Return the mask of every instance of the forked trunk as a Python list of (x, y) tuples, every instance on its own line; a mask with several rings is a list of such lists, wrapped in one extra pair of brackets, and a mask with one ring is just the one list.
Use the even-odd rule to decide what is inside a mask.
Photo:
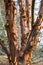
[[(43, 1), (41, 1), (41, 7), (40, 6), (39, 17), (37, 18), (36, 23), (34, 23), (34, 16), (33, 15), (34, 15), (34, 11), (32, 11), (34, 9), (33, 4), (35, 4), (35, 0), (33, 1), (33, 0), (26, 0), (26, 3), (25, 0), (18, 0), (19, 6), (20, 7), (20, 25), (21, 25), (21, 49), (20, 50), (18, 49), (18, 34), (17, 34), (18, 33), (17, 25), (16, 25), (16, 19), (17, 19), (17, 9), (16, 9), (15, 1), (14, 0), (4, 0), (4, 3), (5, 3), (5, 9), (6, 9), (6, 20), (7, 21), (5, 27), (6, 27), (7, 35), (8, 36), (9, 48), (10, 49), (10, 53), (9, 52), (8, 59), (9, 59), (9, 63), (10, 65), (31, 65), (33, 63), (31, 62), (32, 53), (33, 49), (37, 44), (39, 42), (39, 37), (40, 35), (39, 34), (40, 34), (40, 26), (42, 22), (42, 19), (43, 19), (43, 13), (42, 10), (43, 10), (43, 7), (42, 7), (43, 5), (42, 5), (43, 3), (42, 3)], [(4, 49), (7, 49), (5, 47), (3, 47), (3, 45), (1, 44)], [(6, 52), (6, 54), (8, 53)], [(33, 23), (34, 23), (34, 26)], [(25, 5), (25, 4), (27, 4)], [(5, 51), (7, 51), (5, 50)], [(33, 14), (33, 15), (32, 15)], [(1, 43), (1, 42), (0, 42)]]

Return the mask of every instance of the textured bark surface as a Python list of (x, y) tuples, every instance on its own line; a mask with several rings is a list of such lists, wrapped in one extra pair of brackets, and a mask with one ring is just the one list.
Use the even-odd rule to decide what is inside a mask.
[(17, 42), (18, 38), (17, 30), (18, 32), (16, 24), (16, 20), (17, 16), (16, 18), (17, 13), (16, 6), (15, 7), (15, 2), (13, 0), (9, 0), (5, 1), (7, 0), (3, 1), (5, 2), (6, 13), (6, 17), (7, 21), (6, 25), (5, 25), (8, 37), (9, 42), (10, 54), (11, 57), (10, 57), (13, 65), (14, 63), (15, 65), (16, 53), (18, 46)]
[(34, 10), (35, 0), (34, 1), (32, 0), (25, 0), (27, 1), (23, 0), (18, 0), (18, 3), (20, 10), (19, 9), (20, 15), (20, 19), (21, 33), (22, 37), (21, 35), (21, 48), (19, 51), (18, 44), (18, 31), (16, 23), (17, 19), (17, 11), (15, 3), (15, 1), (11, 0), (4, 0), (6, 13), (6, 21), (7, 21), (5, 26), (6, 28), (8, 38), (9, 46), (9, 53), (6, 47), (1, 43), (3, 43), (0, 39), (0, 44), (5, 51), (6, 55), (7, 54), (9, 61), (10, 65), (32, 65), (32, 61), (31, 60), (32, 56), (32, 52), (37, 44), (38, 44), (39, 40), (41, 25), (41, 24), (43, 20), (43, 0), (41, 0), (40, 10), (39, 11), (39, 15), (36, 21), (36, 23), (34, 23)]
[(27, 19), (26, 10), (25, 1), (23, 0), (18, 0), (19, 5), (20, 9), (20, 19), (21, 31), (22, 36), (21, 39), (21, 54), (19, 55), (22, 55), (24, 49), (25, 49), (27, 42), (28, 39), (27, 38), (29, 32), (28, 31)]
[(27, 19), (28, 17), (27, 22), (29, 33), (31, 31), (32, 27), (32, 0), (26, 0), (26, 4), (27, 12), (26, 11), (27, 15)]

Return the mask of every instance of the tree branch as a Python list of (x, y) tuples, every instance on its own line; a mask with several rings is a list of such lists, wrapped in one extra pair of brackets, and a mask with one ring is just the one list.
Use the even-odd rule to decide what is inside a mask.
[(32, 28), (31, 24), (32, 26), (32, 0), (26, 0), (26, 7), (27, 11), (26, 12), (27, 16), (27, 20), (28, 30), (30, 34), (30, 31)]
[(32, 26), (33, 28), (34, 20), (34, 10), (35, 4), (35, 0), (32, 0)]
[(2, 48), (7, 55), (8, 57), (10, 54), (9, 48), (5, 47), (4, 42), (4, 41), (0, 39), (0, 44), (2, 47)]
[[(27, 50), (30, 50), (31, 48), (34, 47), (34, 45), (33, 46), (31, 46), (31, 42), (36, 40), (37, 35), (39, 35), (40, 34), (40, 26), (43, 21), (43, 0), (41, 0), (40, 10), (39, 10), (39, 15), (36, 21), (36, 23), (33, 26), (31, 33), (30, 33), (30, 36), (28, 37), (28, 42), (24, 52), (25, 55), (25, 52), (27, 52)], [(34, 37), (34, 40), (33, 40), (33, 37)], [(35, 44), (35, 43), (32, 43), (32, 44)], [(35, 35), (33, 36), (33, 35)], [(28, 49), (26, 50), (26, 49)], [(37, 44), (36, 44), (37, 45)]]
[[(37, 35), (41, 34), (40, 33), (40, 29), (38, 27), (41, 25), (43, 18), (42, 16), (39, 16), (39, 20), (38, 18), (37, 21), (34, 26), (31, 32), (30, 37), (28, 40), (28, 42), (24, 51), (23, 56), (25, 56), (25, 54), (29, 52), (29, 51), (33, 49), (33, 47), (37, 45), (37, 43), (35, 43), (35, 41), (38, 42), (38, 40), (36, 40)], [(33, 41), (34, 41), (34, 42), (33, 43)], [(32, 45), (31, 46), (31, 44), (32, 44)]]
[[(21, 41), (21, 48), (23, 52), (25, 45), (26, 47), (27, 41), (27, 36), (28, 32), (27, 19), (26, 11), (25, 0), (18, 0), (19, 5), (20, 9), (20, 19), (21, 31), (21, 36), (22, 34)], [(21, 3), (21, 4), (20, 5), (20, 3)]]

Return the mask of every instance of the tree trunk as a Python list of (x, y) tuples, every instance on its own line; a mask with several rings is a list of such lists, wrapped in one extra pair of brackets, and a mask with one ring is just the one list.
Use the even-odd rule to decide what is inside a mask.
[[(32, 15), (34, 12), (35, 11), (31, 11), (34, 9), (33, 4), (34, 4), (35, 4), (35, 0), (34, 1), (30, 0), (26, 0), (26, 3), (25, 0), (18, 0), (19, 5), (20, 9), (20, 18), (21, 32), (21, 48), (19, 51), (18, 46), (18, 33), (17, 35), (18, 31), (16, 23), (17, 19), (16, 21), (17, 17), (17, 11), (15, 3), (15, 1), (11, 0), (4, 0), (6, 12), (6, 21), (7, 21), (5, 26), (6, 28), (8, 39), (10, 52), (8, 56), (9, 62), (10, 65), (31, 65), (32, 64), (31, 60), (33, 48), (36, 46), (39, 41), (39, 38), (40, 34), (39, 36), (40, 30), (40, 26), (42, 22), (43, 18), (43, 11), (42, 13), (43, 7), (42, 6), (43, 2), (42, 4), (43, 1), (41, 1), (41, 5), (39, 13), (39, 17), (37, 19), (35, 24), (34, 22), (34, 18), (34, 16)], [(5, 49), (5, 47), (3, 47), (3, 45), (1, 46)], [(34, 24), (33, 26), (33, 22)], [(25, 4), (26, 4), (26, 5), (25, 6)], [(5, 50), (5, 51), (6, 51), (7, 50)], [(6, 52), (6, 54), (7, 54), (7, 53)], [(34, 3), (33, 3), (33, 2), (34, 2)]]
[(32, 28), (32, 0), (26, 0), (26, 4), (27, 12), (26, 10), (27, 15), (27, 19), (28, 17), (27, 22), (28, 28), (29, 32), (29, 34)]
[[(28, 38), (29, 38), (32, 28), (32, 0), (26, 0), (26, 5), (27, 11), (26, 12), (27, 16), (27, 20), (28, 30), (29, 34), (28, 32)], [(25, 59), (29, 65), (31, 65), (32, 61), (31, 63), (32, 54), (32, 50), (31, 50), (28, 52), (29, 53), (25, 55)], [(28, 44), (28, 43), (27, 42), (27, 44)]]
[(26, 9), (25, 2), (24, 0), (18, 0), (19, 5), (20, 9), (20, 19), (21, 31), (22, 36), (21, 39), (21, 54), (19, 55), (22, 55), (23, 51), (24, 50), (27, 43), (28, 30), (27, 21)]
[(16, 24), (16, 20), (17, 16), (16, 18), (17, 13), (16, 6), (15, 7), (15, 2), (12, 0), (4, 0), (5, 4), (6, 12), (6, 18), (7, 22), (5, 26), (6, 28), (8, 38), (10, 51), (10, 57), (8, 57), (9, 59), (9, 63), (11, 60), (12, 65), (15, 65), (16, 61), (16, 55), (17, 57), (16, 53), (17, 54), (16, 52), (18, 48), (18, 42), (17, 44), (18, 38), (18, 33), (17, 35), (18, 32)]

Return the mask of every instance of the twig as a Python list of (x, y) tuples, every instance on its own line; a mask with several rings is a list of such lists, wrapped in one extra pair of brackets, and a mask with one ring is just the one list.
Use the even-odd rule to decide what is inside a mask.
[(2, 47), (2, 48), (7, 55), (8, 57), (10, 54), (9, 48), (5, 47), (4, 42), (4, 41), (0, 39), (0, 44)]

